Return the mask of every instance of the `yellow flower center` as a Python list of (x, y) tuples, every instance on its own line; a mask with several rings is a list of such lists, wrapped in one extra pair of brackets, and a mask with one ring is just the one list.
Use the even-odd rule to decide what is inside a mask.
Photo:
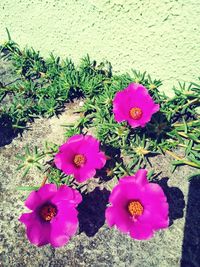
[(77, 156), (76, 154), (73, 160), (73, 161), (76, 166), (76, 167), (80, 167), (85, 164), (86, 160), (85, 156), (81, 154), (77, 154)]
[(133, 107), (132, 109), (131, 107), (130, 113), (130, 117), (135, 120), (139, 120), (142, 116), (143, 113), (141, 109), (137, 107)]
[(132, 217), (133, 215), (133, 217), (142, 215), (143, 211), (144, 208), (143, 208), (142, 204), (138, 201), (130, 201), (128, 204), (128, 212), (129, 212)]
[(42, 219), (47, 222), (51, 221), (56, 215), (57, 213), (57, 209), (54, 205), (50, 204), (47, 204), (43, 206), (42, 207), (40, 210), (39, 214)]

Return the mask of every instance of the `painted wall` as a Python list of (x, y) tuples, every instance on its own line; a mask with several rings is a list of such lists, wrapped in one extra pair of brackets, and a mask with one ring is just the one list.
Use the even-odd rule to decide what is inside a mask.
[(178, 81), (197, 81), (197, 78), (200, 74), (200, 0), (0, 0), (0, 40), (3, 41), (6, 37), (5, 27), (8, 28), (14, 40), (18, 42), (21, 46), (32, 46), (37, 50), (41, 50), (42, 54), (47, 56), (50, 50), (63, 57), (69, 56), (76, 62), (87, 53), (97, 60), (107, 59), (113, 64), (114, 70), (122, 72), (131, 70), (132, 68), (150, 73), (153, 77), (160, 78), (164, 81), (163, 90), (167, 90)]

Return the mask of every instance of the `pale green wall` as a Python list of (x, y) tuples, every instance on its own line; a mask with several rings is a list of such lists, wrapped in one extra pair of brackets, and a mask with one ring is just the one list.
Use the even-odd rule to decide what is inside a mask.
[(166, 89), (178, 80), (185, 81), (196, 80), (200, 73), (200, 0), (107, 0), (0, 0), (0, 40), (6, 39), (5, 26), (9, 29), (13, 38), (22, 46), (29, 45), (40, 51), (45, 55), (52, 51), (61, 56), (69, 56), (77, 62), (84, 55), (88, 53), (94, 58), (98, 60), (107, 59), (112, 62), (115, 70), (124, 72), (134, 68), (142, 71), (146, 70), (155, 77), (160, 78), (164, 81), (163, 89)]

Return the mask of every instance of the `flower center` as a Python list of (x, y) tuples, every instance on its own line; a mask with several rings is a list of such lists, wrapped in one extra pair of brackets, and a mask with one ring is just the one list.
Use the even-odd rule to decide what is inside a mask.
[(77, 154), (77, 156), (76, 154), (73, 160), (73, 161), (76, 166), (77, 167), (81, 167), (83, 165), (85, 165), (83, 164), (87, 161), (86, 160), (85, 156), (81, 154)]
[(141, 203), (138, 201), (130, 201), (128, 204), (128, 211), (130, 214), (130, 215), (134, 217), (134, 216), (138, 216), (142, 215), (143, 211), (143, 207)]
[(45, 221), (48, 222), (52, 220), (56, 215), (57, 213), (57, 209), (54, 205), (50, 204), (44, 204), (46, 205), (42, 206), (39, 212), (40, 217)]
[(130, 113), (130, 117), (135, 120), (139, 120), (142, 116), (143, 113), (141, 108), (136, 107), (132, 107), (134, 108), (131, 108), (130, 112), (128, 113)]

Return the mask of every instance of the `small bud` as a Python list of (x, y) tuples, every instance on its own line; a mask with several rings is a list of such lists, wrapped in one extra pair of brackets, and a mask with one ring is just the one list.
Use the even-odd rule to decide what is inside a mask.
[(35, 160), (31, 157), (28, 157), (26, 161), (28, 162), (26, 163), (33, 163), (34, 161)]
[(47, 75), (43, 72), (39, 72), (40, 76), (41, 77), (43, 78)]
[(118, 132), (119, 137), (120, 136), (123, 135), (124, 131), (125, 131), (126, 127), (123, 126), (121, 127), (117, 130)]
[(106, 172), (107, 176), (111, 176), (115, 173), (112, 172), (114, 171), (110, 169), (106, 169)]
[(16, 108), (18, 109), (22, 109), (22, 105), (20, 104), (18, 104)]
[(135, 83), (140, 83), (140, 79), (139, 78), (135, 78)]
[(150, 151), (145, 149), (146, 148), (140, 147), (138, 147), (134, 149), (137, 154), (140, 155), (146, 155), (150, 153)]
[(149, 87), (150, 90), (152, 90), (158, 87), (154, 84), (150, 84)]
[(106, 156), (106, 160), (111, 160), (111, 157), (107, 155), (104, 156)]

